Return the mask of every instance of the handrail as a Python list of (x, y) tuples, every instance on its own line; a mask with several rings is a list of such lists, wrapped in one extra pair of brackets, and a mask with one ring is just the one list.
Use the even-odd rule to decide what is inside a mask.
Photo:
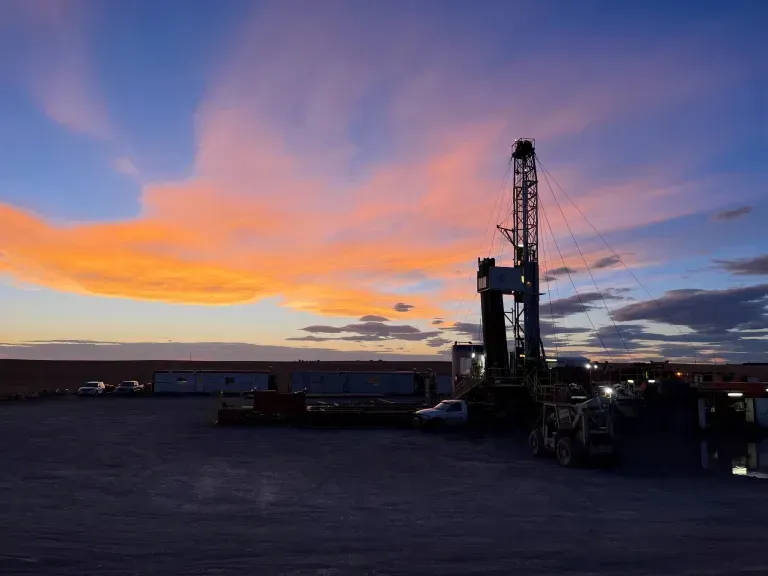
[(452, 396), (455, 399), (459, 399), (464, 396), (470, 391), (476, 387), (483, 382), (483, 378), (462, 378), (457, 384), (454, 388)]

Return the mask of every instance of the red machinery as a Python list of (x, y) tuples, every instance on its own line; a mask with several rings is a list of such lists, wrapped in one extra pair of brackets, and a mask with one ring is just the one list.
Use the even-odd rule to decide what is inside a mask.
[(307, 412), (306, 407), (306, 393), (282, 393), (273, 390), (265, 391), (254, 390), (252, 393), (253, 397), (253, 405), (235, 406), (227, 404), (226, 400), (221, 403), (217, 413), (217, 423), (226, 425), (239, 424), (262, 424), (283, 422), (287, 423), (301, 422), (305, 417)]
[(270, 415), (276, 417), (293, 417), (303, 415), (306, 411), (306, 395), (304, 392), (288, 393), (282, 393), (275, 391), (253, 391), (253, 412), (262, 415)]

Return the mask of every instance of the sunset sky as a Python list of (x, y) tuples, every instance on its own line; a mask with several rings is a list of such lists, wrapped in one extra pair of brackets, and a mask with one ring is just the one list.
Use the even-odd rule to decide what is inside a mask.
[(0, 8), (0, 358), (175, 358), (263, 360), (420, 357), (440, 358), (453, 340), (478, 340), (477, 256), (499, 255), (503, 244), (493, 230), (506, 217), (510, 187), (500, 192), (513, 139), (534, 137), (541, 165), (539, 193), (549, 228), (543, 234), (542, 307), (548, 353), (611, 358), (758, 361), (768, 354), (768, 38), (768, 13), (761, 2), (470, 1), (200, 0), (127, 1), (3, 0)]

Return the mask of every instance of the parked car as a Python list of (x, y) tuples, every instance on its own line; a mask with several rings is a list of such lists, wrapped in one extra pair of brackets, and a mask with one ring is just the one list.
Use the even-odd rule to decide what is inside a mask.
[(103, 395), (106, 391), (106, 387), (104, 383), (100, 381), (90, 381), (85, 383), (86, 384), (79, 388), (77, 392), (78, 396), (98, 396)]
[(135, 394), (140, 392), (141, 388), (140, 384), (136, 381), (122, 381), (115, 389), (115, 394), (126, 395)]

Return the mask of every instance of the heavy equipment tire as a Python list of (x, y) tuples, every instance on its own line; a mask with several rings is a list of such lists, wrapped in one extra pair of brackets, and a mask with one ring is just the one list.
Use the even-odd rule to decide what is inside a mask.
[(530, 446), (532, 457), (541, 456), (544, 450), (544, 438), (542, 432), (538, 429), (534, 429), (529, 436), (529, 448)]
[(568, 467), (572, 467), (576, 465), (576, 453), (574, 444), (570, 437), (563, 437), (556, 443), (556, 455), (559, 463), (563, 466)]

